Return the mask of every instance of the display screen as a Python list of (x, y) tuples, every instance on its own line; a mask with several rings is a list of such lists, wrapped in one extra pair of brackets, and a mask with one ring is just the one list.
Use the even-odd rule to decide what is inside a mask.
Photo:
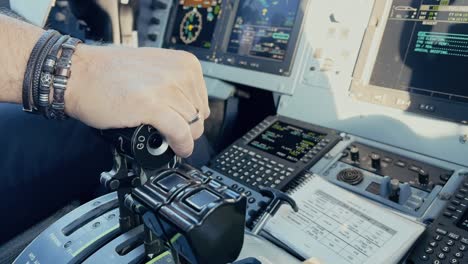
[(396, 89), (429, 96), (455, 101), (468, 102), (468, 88), (465, 86), (468, 66), (468, 1), (446, 0), (393, 0), (385, 30), (370, 79), (369, 84), (382, 87)]
[(285, 59), (299, 7), (300, 0), (242, 0), (239, 4), (233, 28), (230, 37), (228, 45), (227, 52), (239, 55), (266, 58), (281, 61)]
[(222, 0), (213, 0), (209, 1), (203, 0), (180, 0), (178, 3), (175, 21), (170, 38), (170, 43), (173, 45), (182, 45), (205, 49), (211, 49), (213, 45), (213, 39), (216, 25), (221, 15), (221, 8)]
[(280, 121), (277, 121), (248, 144), (253, 147), (278, 157), (294, 163), (298, 161), (323, 139), (326, 135), (294, 126)]

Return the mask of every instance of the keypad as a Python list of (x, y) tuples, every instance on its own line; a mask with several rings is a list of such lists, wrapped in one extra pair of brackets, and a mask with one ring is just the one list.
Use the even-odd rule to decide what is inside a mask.
[(442, 211), (439, 217), (435, 219), (422, 236), (416, 247), (409, 257), (413, 262), (409, 263), (419, 264), (426, 263), (443, 264), (447, 263), (454, 264), (464, 264), (468, 263), (468, 184), (468, 180), (465, 180), (453, 194), (446, 206)]
[(269, 159), (245, 148), (233, 144), (233, 146), (220, 155), (215, 161), (212, 167), (216, 170), (232, 178), (233, 179), (257, 190), (263, 187), (277, 188), (280, 189), (295, 175), (295, 168), (289, 167), (274, 160)]

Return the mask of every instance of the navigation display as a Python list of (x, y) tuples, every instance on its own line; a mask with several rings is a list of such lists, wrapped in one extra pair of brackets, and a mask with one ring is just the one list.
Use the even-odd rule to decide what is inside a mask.
[(400, 0), (393, 3), (386, 26), (385, 31), (370, 81), (372, 85), (407, 91), (457, 101), (468, 102), (468, 90), (465, 85), (468, 65), (468, 1), (430, 0)]
[(261, 0), (245, 0), (240, 2), (228, 46), (227, 52), (245, 56), (261, 57), (276, 60), (283, 61), (285, 57), (291, 37), (298, 10), (300, 0), (292, 0), (288, 1), (280, 0), (273, 1)]
[(194, 54), (198, 59), (224, 65), (284, 76), (290, 76), (296, 48), (302, 25), (306, 0), (178, 0), (171, 12), (171, 16), (164, 40), (163, 46), (167, 48), (185, 50)]
[(253, 147), (286, 160), (294, 163), (300, 160), (305, 155), (327, 135), (318, 133), (291, 125), (280, 121), (277, 121), (248, 144)]
[(209, 49), (212, 47), (213, 43), (214, 34), (217, 22), (221, 15), (221, 8), (222, 0), (202, 1), (198, 0), (182, 0), (178, 2), (176, 16), (170, 39), (170, 45), (182, 45), (195, 47), (205, 49)]

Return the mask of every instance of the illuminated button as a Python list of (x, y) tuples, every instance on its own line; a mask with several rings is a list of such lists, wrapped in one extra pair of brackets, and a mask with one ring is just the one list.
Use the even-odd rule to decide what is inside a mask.
[(449, 218), (453, 216), (453, 214), (449, 212), (448, 213), (447, 211), (443, 213), (444, 216)]
[(392, 163), (393, 161), (393, 159), (388, 157), (386, 157), (382, 160), (387, 163)]
[(411, 165), (408, 169), (415, 172), (418, 172), (422, 169), (420, 167), (413, 165)]
[(421, 260), (425, 261), (429, 260), (429, 256), (427, 255), (421, 255), (420, 258)]
[(403, 168), (404, 167), (406, 167), (406, 163), (403, 161), (398, 161), (394, 164), (396, 165)]
[(456, 209), (456, 207), (454, 206), (448, 206), (447, 209), (451, 211), (455, 211)]

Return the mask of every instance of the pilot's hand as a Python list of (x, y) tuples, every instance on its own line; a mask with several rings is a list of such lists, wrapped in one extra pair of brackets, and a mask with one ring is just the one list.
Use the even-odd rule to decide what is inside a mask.
[(315, 258), (310, 258), (312, 259), (307, 260), (304, 262), (302, 263), (305, 264), (322, 264), (319, 260)]
[[(186, 52), (151, 48), (143, 48), (137, 49), (114, 47), (95, 47), (83, 45), (79, 45), (72, 59), (72, 73), (65, 96), (67, 114), (93, 127), (100, 129), (135, 127), (142, 124), (148, 124), (158, 129), (166, 138), (174, 151), (180, 156), (187, 157), (192, 153), (195, 139), (199, 138), (204, 130), (204, 120), (210, 115), (206, 88), (200, 63), (194, 56)], [(201, 119), (191, 125), (187, 123), (196, 117), (198, 108)]]

